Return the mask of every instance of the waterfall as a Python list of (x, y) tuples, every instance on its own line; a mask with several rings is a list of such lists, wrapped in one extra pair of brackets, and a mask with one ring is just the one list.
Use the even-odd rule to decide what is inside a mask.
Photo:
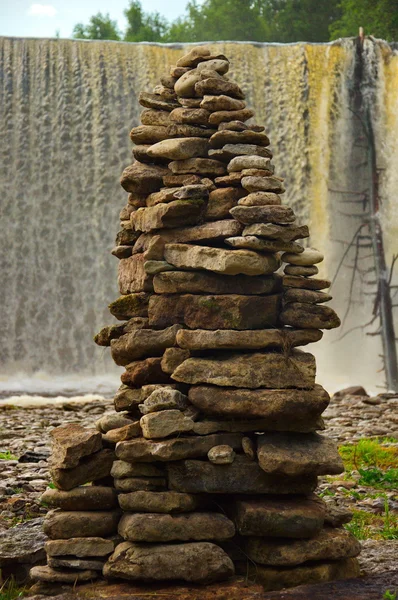
[[(93, 344), (92, 337), (103, 326), (112, 322), (106, 305), (117, 297), (116, 275), (117, 261), (110, 253), (118, 227), (118, 214), (127, 198), (118, 182), (120, 173), (132, 160), (129, 130), (137, 124), (141, 108), (137, 101), (138, 90), (150, 90), (182, 53), (184, 46), (71, 40), (0, 38), (0, 114), (1, 274), (0, 299), (1, 362), (0, 391), (43, 389), (50, 391), (58, 381), (58, 390), (106, 390), (117, 387), (118, 373), (107, 352)], [(230, 56), (232, 76), (247, 94), (247, 100), (270, 137), (276, 172), (287, 180), (285, 199), (311, 228), (311, 244), (323, 250), (328, 258), (321, 275), (334, 273), (342, 252), (341, 241), (349, 241), (356, 224), (342, 214), (339, 191), (361, 188), (355, 161), (360, 153), (352, 149), (357, 136), (352, 113), (352, 94), (357, 59), (355, 40), (349, 39), (327, 44), (270, 44), (225, 42), (211, 44), (212, 49)], [(398, 205), (396, 201), (398, 146), (398, 52), (384, 42), (366, 39), (364, 51), (366, 86), (374, 101), (374, 124), (383, 175), (385, 239), (389, 259), (396, 248)], [(333, 390), (342, 385), (360, 383), (374, 388), (382, 382), (379, 341), (358, 330), (339, 341), (340, 333), (326, 333), (316, 351), (319, 368), (319, 381)], [(361, 301), (350, 318), (354, 324), (369, 321), (372, 303), (359, 284), (356, 292)], [(349, 269), (343, 269), (332, 292), (335, 307), (341, 313), (350, 279)]]

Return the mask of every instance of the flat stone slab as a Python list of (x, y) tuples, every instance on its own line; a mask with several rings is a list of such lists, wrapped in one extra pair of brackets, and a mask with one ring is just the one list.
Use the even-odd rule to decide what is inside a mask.
[(104, 449), (82, 459), (78, 466), (69, 469), (51, 468), (50, 472), (54, 483), (57, 488), (68, 491), (81, 485), (109, 476), (114, 456), (113, 450), (108, 449)]
[(234, 501), (232, 505), (226, 506), (227, 514), (231, 514), (238, 533), (244, 536), (260, 536), (270, 538), (311, 538), (321, 531), (324, 523), (325, 513), (325, 503), (314, 494), (307, 497), (300, 496), (284, 497), (271, 496), (259, 498), (239, 499)]
[(121, 442), (116, 447), (116, 456), (120, 459), (128, 461), (140, 461), (144, 462), (165, 461), (176, 461), (188, 458), (193, 458), (206, 456), (208, 451), (214, 446), (225, 444), (237, 449), (241, 447), (242, 434), (236, 433), (218, 433), (210, 435), (198, 437), (181, 437), (169, 440), (155, 441), (139, 439)]
[(275, 272), (279, 266), (279, 261), (274, 255), (261, 255), (250, 250), (226, 250), (218, 248), (180, 244), (166, 244), (164, 254), (164, 258), (171, 264), (178, 268), (189, 269), (202, 269), (221, 274), (234, 275), (242, 274), (251, 276), (258, 275), (266, 275)]
[(200, 504), (200, 498), (194, 495), (172, 491), (161, 491), (155, 492), (139, 491), (123, 494), (119, 494), (118, 498), (120, 506), (124, 511), (128, 511), (142, 513), (164, 513), (168, 514), (190, 512), (196, 509)]
[(264, 223), (256, 222), (246, 226), (243, 231), (242, 236), (249, 236), (254, 235), (272, 240), (277, 240), (285, 242), (289, 242), (309, 237), (309, 230), (308, 226), (288, 225), (281, 225), (274, 223)]
[(282, 280), (280, 276), (274, 274), (269, 276), (260, 276), (254, 277), (246, 275), (236, 275), (232, 277), (208, 272), (171, 271), (162, 273), (155, 275), (153, 282), (155, 292), (158, 294), (182, 294), (186, 293), (201, 294), (217, 294), (221, 295), (225, 294), (252, 295), (267, 295), (278, 292), (282, 289)]
[(255, 389), (256, 388), (294, 388), (312, 389), (315, 384), (315, 360), (312, 354), (294, 350), (287, 356), (276, 353), (264, 353), (240, 354), (225, 353), (213, 358), (190, 358), (183, 362), (171, 375), (174, 380), (190, 384), (198, 384), (205, 383), (219, 386)]
[(190, 350), (206, 350), (210, 349), (225, 350), (251, 349), (286, 348), (305, 345), (319, 341), (323, 335), (321, 331), (313, 329), (285, 329), (239, 330), (210, 330), (200, 329), (194, 330), (180, 329), (177, 333), (176, 337), (177, 343), (180, 347)]
[(308, 561), (339, 560), (356, 557), (360, 553), (361, 543), (346, 529), (324, 528), (311, 539), (291, 540), (270, 539), (263, 537), (254, 537), (246, 538), (244, 542), (244, 549), (250, 559), (259, 564), (272, 566), (289, 567), (299, 565)]
[(47, 537), (42, 528), (43, 522), (43, 518), (39, 517), (19, 524), (7, 530), (0, 532), (0, 568), (6, 568), (13, 565), (20, 564), (33, 564), (45, 560), (45, 553), (44, 548)]
[[(240, 205), (235, 207), (230, 210), (230, 214), (240, 222), (246, 225), (266, 223), (270, 223), (282, 225), (288, 225), (294, 222), (296, 218), (292, 209), (286, 206), (255, 206), (253, 207)], [(259, 178), (243, 178), (246, 179), (261, 179)], [(248, 235), (247, 233), (243, 232), (243, 235)]]
[(85, 428), (80, 425), (72, 423), (54, 428), (51, 433), (52, 445), (51, 463), (53, 467), (60, 468), (72, 468), (77, 466), (82, 458), (99, 451), (102, 447), (101, 435), (96, 431)]
[(123, 295), (140, 292), (149, 292), (153, 290), (152, 280), (152, 276), (145, 271), (145, 257), (141, 254), (133, 254), (135, 255), (120, 260), (118, 266), (118, 283), (119, 293)]
[(45, 545), (45, 550), (48, 556), (74, 556), (80, 558), (89, 557), (106, 556), (110, 554), (114, 551), (115, 545), (114, 541), (110, 539), (106, 539), (98, 537), (86, 538), (81, 538), (77, 537), (63, 540), (48, 540)]
[(67, 539), (78, 536), (80, 537), (107, 537), (116, 533), (120, 515), (120, 510), (91, 512), (85, 511), (61, 511), (57, 509), (47, 513), (44, 523), (43, 530), (50, 539)]
[(311, 304), (296, 302), (286, 304), (280, 316), (280, 319), (283, 324), (295, 327), (299, 327), (321, 329), (326, 329), (328, 330), (339, 327), (341, 323), (340, 319), (332, 308), (322, 305), (320, 306)]
[(65, 570), (50, 568), (52, 567), (45, 565), (47, 566), (35, 566), (30, 571), (30, 576), (33, 581), (39, 581), (55, 583), (67, 583), (74, 584), (81, 581), (89, 581), (98, 578), (98, 572), (93, 570), (77, 570), (63, 569)]
[(103, 486), (82, 486), (66, 491), (49, 488), (41, 495), (40, 502), (53, 508), (59, 508), (63, 510), (105, 510), (113, 508), (117, 505), (117, 497), (115, 492), (112, 488)]
[(258, 458), (260, 466), (266, 473), (293, 476), (337, 474), (344, 472), (344, 466), (338, 452), (336, 443), (332, 440), (315, 433), (301, 434), (266, 433), (258, 438)]
[(150, 326), (157, 328), (168, 327), (177, 322), (194, 329), (198, 328), (207, 329), (234, 329), (238, 330), (259, 329), (276, 326), (280, 307), (280, 295), (248, 296), (232, 294), (228, 295), (197, 295), (185, 294), (177, 296), (162, 294), (160, 295), (153, 295), (150, 301), (148, 310)]
[(202, 542), (178, 544), (139, 544), (124, 542), (118, 546), (104, 567), (104, 576), (133, 580), (150, 581), (178, 580), (205, 583), (227, 579), (234, 574), (234, 566), (228, 555), (217, 545), (207, 542)]
[(106, 559), (99, 557), (95, 558), (91, 557), (87, 558), (78, 558), (70, 556), (64, 557), (50, 557), (50, 555), (47, 559), (47, 563), (48, 567), (56, 570), (56, 571), (64, 569), (66, 570), (71, 569), (75, 569), (80, 571), (85, 570), (90, 570), (99, 571), (101, 572), (97, 575), (101, 575)]
[(288, 390), (268, 389), (258, 389), (254, 390), (248, 389), (221, 388), (208, 385), (192, 386), (189, 391), (189, 401), (202, 412), (206, 414), (240, 419), (245, 418), (265, 418), (269, 420), (271, 426), (288, 422), (292, 419), (296, 420), (298, 424), (304, 424), (320, 417), (329, 404), (329, 395), (323, 387), (317, 384), (313, 390), (302, 390), (292, 389)]
[(232, 464), (226, 465), (217, 465), (201, 460), (185, 460), (167, 464), (169, 479), (169, 487), (176, 491), (188, 493), (229, 494), (308, 494), (314, 491), (317, 484), (317, 478), (312, 476), (308, 477), (296, 477), (270, 476), (261, 469), (257, 463), (245, 457), (237, 456)]
[(137, 231), (148, 232), (156, 229), (180, 227), (186, 225), (194, 225), (199, 221), (204, 207), (204, 202), (200, 200), (176, 200), (166, 204), (158, 204), (152, 207), (143, 208), (139, 208), (136, 212), (131, 215), (131, 220)]
[(148, 357), (161, 356), (166, 348), (174, 346), (176, 342), (176, 334), (183, 326), (176, 324), (163, 330), (141, 329), (134, 330), (111, 341), (111, 351), (112, 357), (117, 365), (124, 366), (133, 361)]
[(177, 541), (208, 541), (225, 540), (233, 537), (235, 533), (235, 527), (232, 521), (222, 514), (207, 512), (191, 512), (186, 514), (166, 514), (146, 513), (124, 514), (119, 524), (119, 534), (126, 540), (134, 542), (148, 542), (153, 543)]

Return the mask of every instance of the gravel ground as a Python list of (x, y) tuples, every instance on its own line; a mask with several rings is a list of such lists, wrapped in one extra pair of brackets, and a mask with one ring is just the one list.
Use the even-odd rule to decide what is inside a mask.
[[(46, 509), (39, 504), (40, 495), (46, 489), (49, 479), (48, 462), (50, 433), (53, 428), (66, 423), (76, 422), (86, 426), (92, 426), (98, 418), (104, 414), (113, 412), (112, 400), (67, 400), (53, 404), (48, 398), (45, 405), (18, 407), (15, 399), (13, 404), (0, 406), (0, 453), (9, 452), (14, 458), (0, 460), (1, 477), (0, 482), (0, 533), (25, 520), (45, 514)], [(327, 434), (340, 443), (352, 442), (364, 437), (398, 437), (398, 397), (385, 395), (372, 398), (353, 396), (334, 397), (324, 416)], [(325, 500), (340, 505), (379, 514), (385, 509), (385, 501), (377, 490), (355, 486), (360, 499), (353, 497), (349, 492), (356, 482), (321, 478), (319, 492), (332, 491), (334, 496), (325, 495)], [(398, 540), (365, 540), (360, 558), (361, 566), (365, 573), (372, 574), (398, 568), (396, 557), (398, 553)], [(391, 513), (398, 513), (398, 492), (387, 491), (386, 495)]]

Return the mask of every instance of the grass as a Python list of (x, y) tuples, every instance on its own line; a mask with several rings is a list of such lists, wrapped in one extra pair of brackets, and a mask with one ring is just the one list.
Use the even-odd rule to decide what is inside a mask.
[[(19, 598), (23, 598), (27, 592), (27, 588), (19, 586), (15, 580), (13, 576), (5, 581), (2, 585), (0, 584), (0, 600), (15, 600)], [(0, 572), (0, 581), (1, 583), (1, 570)]]
[(361, 510), (353, 510), (353, 518), (351, 522), (345, 525), (345, 528), (353, 534), (359, 540), (371, 539), (382, 540), (398, 540), (398, 515), (390, 513), (388, 499), (384, 497), (384, 514), (378, 515)]
[(17, 457), (14, 455), (9, 451), (4, 451), (6, 452), (0, 452), (0, 460), (17, 460)]
[(398, 446), (386, 446), (382, 445), (385, 440), (379, 441), (364, 438), (356, 444), (346, 444), (339, 447), (339, 452), (344, 462), (347, 471), (358, 470), (362, 467), (373, 467), (384, 470), (391, 468), (398, 468)]
[(383, 600), (397, 600), (397, 592), (389, 591), (391, 590), (386, 590), (383, 596)]

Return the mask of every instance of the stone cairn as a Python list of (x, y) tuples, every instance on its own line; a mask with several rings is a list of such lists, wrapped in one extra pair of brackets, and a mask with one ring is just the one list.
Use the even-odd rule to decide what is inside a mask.
[[(315, 380), (315, 356), (296, 348), (322, 339), (322, 330), (339, 326), (339, 319), (332, 309), (323, 304), (332, 298), (324, 291), (331, 283), (314, 277), (323, 258), (319, 251), (301, 246), (296, 240), (310, 237), (307, 225), (298, 225), (292, 208), (281, 204), (283, 180), (274, 175), (268, 138), (262, 126), (245, 124), (255, 113), (245, 105), (242, 89), (226, 77), (230, 61), (223, 55), (212, 56), (207, 47), (198, 47), (179, 60), (152, 93), (140, 94), (142, 125), (131, 130), (135, 162), (123, 172), (121, 183), (130, 196), (120, 214), (122, 225), (113, 254), (120, 259), (118, 279), (121, 297), (110, 305), (111, 314), (124, 323), (105, 328), (95, 337), (98, 344), (110, 347), (114, 361), (125, 368), (114, 403), (117, 414), (101, 417), (97, 433), (72, 424), (53, 431), (52, 477), (56, 488), (47, 490), (42, 499), (53, 508), (46, 519), (48, 566), (32, 568), (32, 577), (42, 581), (76, 581), (94, 579), (97, 575), (143, 581), (176, 580), (206, 584), (249, 571), (267, 590), (358, 575), (359, 543), (342, 526), (351, 516), (330, 508), (314, 493), (319, 475), (342, 473), (344, 467), (333, 442), (318, 433), (330, 396)], [(286, 262), (282, 275), (275, 273)]]

